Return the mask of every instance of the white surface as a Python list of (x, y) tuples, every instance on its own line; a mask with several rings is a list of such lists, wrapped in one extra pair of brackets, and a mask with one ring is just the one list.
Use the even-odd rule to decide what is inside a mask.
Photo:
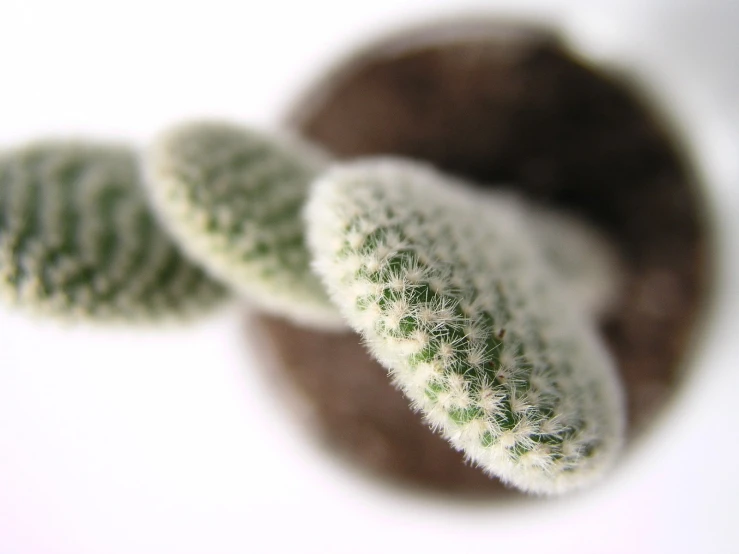
[[(728, 33), (739, 25), (735, 1), (577, 2), (526, 2), (528, 12), (561, 18), (598, 57), (636, 60), (656, 91), (674, 92), (668, 110), (677, 114), (698, 153), (720, 215), (722, 276), (716, 310), (695, 359), (696, 367), (684, 392), (653, 433), (603, 487), (577, 497), (518, 506), (461, 506), (421, 497), (407, 497), (362, 479), (315, 448), (283, 408), (241, 338), (243, 326), (236, 311), (227, 311), (195, 327), (141, 332), (59, 327), (0, 311), (0, 554), (130, 554), (272, 552), (362, 553), (391, 552), (714, 552), (738, 552), (739, 477), (736, 472), (739, 438), (737, 324), (739, 320), (739, 171), (737, 167), (737, 48)], [(363, 38), (415, 16), (440, 14), (459, 3), (449, 2), (234, 2), (180, 3), (0, 0), (0, 146), (51, 133), (123, 137), (143, 142), (168, 123), (195, 116), (218, 115), (260, 124), (273, 121), (308, 78)]]

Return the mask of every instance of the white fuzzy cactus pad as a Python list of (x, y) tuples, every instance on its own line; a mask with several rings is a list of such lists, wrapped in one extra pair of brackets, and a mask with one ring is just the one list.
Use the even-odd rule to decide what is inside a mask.
[(424, 165), (381, 158), (337, 167), (318, 180), (306, 210), (309, 244), (315, 256), (315, 266), (340, 309), (417, 409), (421, 410), (429, 423), (485, 470), (526, 491), (551, 495), (580, 487), (599, 477), (612, 462), (622, 443), (624, 412), (621, 389), (610, 358), (579, 307), (561, 294), (520, 216), (509, 201), (496, 205), (489, 194), (481, 195)]
[(136, 155), (129, 149), (121, 146), (58, 141), (35, 144), (0, 155), (0, 295), (13, 304), (42, 313), (73, 319), (118, 320), (166, 319), (187, 314), (212, 305), (225, 296), (225, 290), (185, 258), (151, 215), (142, 186)]
[(146, 166), (153, 202), (163, 221), (188, 254), (260, 308), (299, 322), (327, 328), (344, 326), (339, 314), (329, 300), (322, 285), (310, 269), (310, 258), (305, 242), (304, 223), (301, 215), (310, 183), (327, 162), (322, 154), (294, 138), (278, 137), (229, 124), (216, 122), (194, 122), (178, 126), (164, 133), (147, 153)]

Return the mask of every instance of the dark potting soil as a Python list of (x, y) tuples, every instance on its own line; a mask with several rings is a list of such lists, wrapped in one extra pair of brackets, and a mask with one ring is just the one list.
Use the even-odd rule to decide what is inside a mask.
[[(707, 283), (707, 226), (700, 189), (681, 149), (653, 107), (647, 105), (629, 81), (581, 59), (552, 32), (523, 26), (482, 22), (467, 24), (453, 23), (405, 33), (372, 46), (335, 70), (301, 100), (289, 123), (342, 159), (374, 154), (393, 154), (429, 161), (444, 170), (487, 186), (513, 188), (533, 200), (581, 216), (609, 236), (621, 256), (626, 276), (619, 304), (601, 323), (602, 334), (616, 359), (627, 392), (630, 440), (645, 428), (674, 393)], [(391, 386), (383, 368), (371, 359), (355, 334), (328, 334), (297, 327), (281, 320), (260, 316), (256, 327), (268, 337), (276, 359), (273, 369), (292, 382), (311, 405), (317, 428), (328, 444), (361, 466), (396, 480), (446, 492), (490, 495), (502, 493), (503, 486), (469, 464), (440, 437), (430, 431), (401, 394)]]

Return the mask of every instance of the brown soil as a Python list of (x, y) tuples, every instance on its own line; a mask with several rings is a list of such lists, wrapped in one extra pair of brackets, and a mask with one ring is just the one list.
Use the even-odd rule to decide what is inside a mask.
[[(586, 218), (612, 239), (622, 257), (627, 276), (621, 302), (600, 328), (617, 361), (627, 390), (631, 438), (643, 429), (666, 402), (678, 382), (680, 362), (694, 326), (706, 278), (706, 228), (700, 192), (688, 164), (665, 125), (628, 82), (582, 60), (550, 32), (521, 26), (489, 23), (451, 24), (408, 32), (375, 45), (346, 62), (304, 97), (290, 123), (343, 159), (366, 154), (395, 154), (430, 161), (444, 170), (492, 187), (504, 182), (538, 202), (560, 207)], [(499, 494), (504, 487), (471, 466), (441, 438), (429, 431), (401, 394), (389, 385), (384, 369), (370, 358), (354, 334), (326, 334), (296, 327), (277, 319), (261, 317), (258, 324), (273, 346), (279, 372), (294, 382), (313, 408), (318, 427), (325, 440), (342, 453), (378, 474), (431, 489), (456, 493)]]

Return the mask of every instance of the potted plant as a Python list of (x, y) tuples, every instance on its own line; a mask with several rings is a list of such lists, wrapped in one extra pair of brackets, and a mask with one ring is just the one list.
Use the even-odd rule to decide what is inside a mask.
[[(422, 415), (472, 461), (521, 490), (552, 495), (586, 485), (612, 464), (624, 439), (627, 412), (630, 433), (648, 421), (676, 380), (675, 368), (690, 333), (704, 284), (706, 239), (703, 209), (691, 174), (658, 120), (623, 86), (581, 62), (551, 34), (537, 29), (475, 23), (418, 30), (369, 50), (332, 75), (293, 121), (303, 134), (332, 152), (328, 154), (301, 138), (263, 134), (227, 124), (205, 122), (178, 127), (162, 135), (145, 155), (143, 180), (129, 151), (65, 143), (36, 145), (7, 154), (2, 164), (3, 288), (12, 299), (58, 313), (108, 318), (171, 316), (224, 297), (224, 284), (280, 318), (263, 324), (284, 370), (309, 394), (327, 434), (346, 444), (365, 463), (438, 489), (487, 491), (498, 488), (481, 470), (461, 465), (461, 455), (437, 440), (405, 408), (398, 431), (384, 407), (398, 398), (389, 386), (356, 387), (368, 370), (383, 375), (353, 334), (335, 332), (349, 321)], [(333, 169), (334, 158), (378, 154), (407, 158), (367, 160)], [(389, 417), (390, 424), (376, 455), (377, 431)], [(498, 185), (508, 182), (522, 195), (515, 201)], [(365, 431), (349, 432), (361, 415), (370, 423)], [(489, 191), (472, 191), (473, 183), (488, 185)], [(437, 170), (410, 160), (432, 161)]]
[[(617, 262), (600, 262), (619, 274), (616, 283), (596, 272), (590, 282), (618, 294), (596, 317), (597, 330), (613, 356), (625, 389), (628, 445), (645, 432), (679, 385), (682, 363), (701, 313), (710, 278), (708, 218), (700, 186), (684, 150), (659, 110), (648, 103), (632, 81), (597, 67), (577, 55), (561, 38), (543, 27), (482, 19), (453, 20), (403, 31), (375, 42), (335, 67), (303, 96), (288, 117), (288, 123), (341, 158), (390, 154), (431, 162), (434, 166), (487, 190), (513, 192), (542, 209), (576, 216), (611, 245), (599, 248), (587, 243), (587, 226), (578, 247), (583, 254), (612, 250)], [(437, 490), (490, 497), (501, 492), (496, 485), (428, 430), (419, 417), (408, 412), (406, 400), (389, 386), (378, 363), (370, 361), (356, 336), (312, 332), (272, 318), (262, 318), (257, 326), (273, 342), (279, 362), (270, 364), (272, 371), (285, 375), (310, 402), (320, 435), (338, 451), (383, 476)]]

